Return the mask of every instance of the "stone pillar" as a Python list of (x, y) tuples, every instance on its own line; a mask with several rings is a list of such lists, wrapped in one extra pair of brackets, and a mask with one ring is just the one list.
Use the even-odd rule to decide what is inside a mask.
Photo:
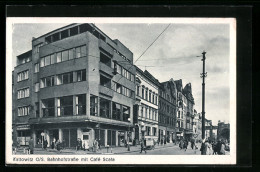
[[(35, 147), (36, 144), (36, 133), (34, 129), (32, 132), (33, 143)], [(15, 132), (16, 132), (16, 131), (15, 130)]]
[(61, 143), (63, 140), (63, 133), (62, 129), (59, 129), (59, 139)]
[(107, 129), (105, 129), (105, 146), (107, 146)]
[(116, 146), (118, 146), (118, 131), (116, 129)]

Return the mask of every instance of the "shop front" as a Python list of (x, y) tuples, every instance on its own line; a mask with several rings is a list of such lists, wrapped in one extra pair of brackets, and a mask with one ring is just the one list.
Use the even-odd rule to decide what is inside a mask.
[(30, 126), (28, 125), (19, 125), (16, 127), (17, 137), (17, 145), (20, 146), (27, 146), (29, 145), (29, 141), (31, 136)]

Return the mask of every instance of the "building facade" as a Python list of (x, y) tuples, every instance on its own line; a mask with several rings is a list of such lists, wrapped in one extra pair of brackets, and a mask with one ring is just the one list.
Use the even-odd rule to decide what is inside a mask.
[(136, 115), (136, 133), (135, 135), (137, 140), (141, 141), (139, 140), (143, 138), (146, 139), (152, 139), (156, 141), (157, 143), (158, 137), (158, 130), (159, 132), (158, 125), (158, 90), (160, 85), (159, 81), (152, 76), (146, 69), (143, 73), (143, 71), (137, 67), (136, 68), (136, 103), (135, 108), (136, 106), (136, 113), (133, 115)]
[[(63, 27), (41, 36), (32, 40), (32, 50), (24, 54), (17, 57), (18, 62), (26, 62), (17, 66), (14, 71), (14, 77), (16, 81), (14, 83), (14, 91), (18, 98), (15, 100), (14, 129), (14, 133), (30, 137), (33, 136), (35, 146), (41, 146), (43, 139), (47, 139), (49, 145), (54, 140), (58, 140), (63, 141), (66, 147), (75, 147), (79, 137), (83, 142), (88, 142), (90, 147), (95, 139), (99, 139), (101, 146), (122, 146), (125, 140), (134, 138), (134, 134), (132, 134), (133, 122), (133, 106), (135, 102), (135, 80), (136, 70), (133, 64), (133, 53), (118, 40), (113, 40), (93, 24), (85, 24), (73, 24)], [(24, 134), (19, 133), (18, 128), (21, 124)], [(19, 79), (20, 72), (24, 72)]]
[(177, 113), (176, 132), (176, 136), (178, 140), (183, 139), (184, 139), (184, 135), (186, 123), (185, 110), (185, 106), (184, 102), (185, 96), (183, 94), (183, 90), (182, 81), (181, 79), (179, 80), (175, 80), (175, 82), (177, 89)]
[(175, 83), (173, 79), (170, 79), (169, 81), (161, 83), (160, 87), (159, 88), (159, 136), (158, 136), (161, 143), (163, 142), (165, 143), (166, 142), (170, 143), (171, 142), (175, 142), (176, 136), (176, 123), (177, 103), (177, 89)]

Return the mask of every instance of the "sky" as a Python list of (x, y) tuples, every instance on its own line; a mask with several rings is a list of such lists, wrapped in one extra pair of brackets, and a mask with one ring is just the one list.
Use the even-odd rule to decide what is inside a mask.
[[(205, 95), (206, 99), (205, 106), (206, 118), (212, 121), (215, 126), (219, 120), (230, 123), (230, 96), (229, 75), (230, 71), (229, 67), (230, 45), (230, 29), (228, 24), (190, 24), (172, 23), (167, 29), (135, 64), (143, 70), (147, 70), (161, 82), (167, 81), (171, 79), (177, 80), (182, 79), (184, 87), (187, 83), (191, 83), (193, 96), (195, 100), (195, 104), (194, 109), (201, 113), (202, 95), (202, 79), (199, 77), (202, 72), (202, 64), (201, 57), (195, 57), (200, 56), (203, 51), (206, 50), (206, 68), (207, 76), (205, 82)], [(99, 28), (112, 39), (117, 39), (132, 51), (134, 55), (134, 62), (145, 50), (168, 25), (163, 23), (141, 23), (134, 24), (96, 23), (95, 25)], [(38, 37), (46, 33), (69, 24), (63, 24), (32, 23), (28, 24), (13, 24), (12, 47), (12, 60), (13, 68), (16, 64), (16, 56), (31, 49), (31, 45), (32, 37)]]

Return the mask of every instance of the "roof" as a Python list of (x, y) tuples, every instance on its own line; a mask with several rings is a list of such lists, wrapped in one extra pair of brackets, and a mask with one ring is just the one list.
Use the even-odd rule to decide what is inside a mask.
[(139, 68), (136, 66), (134, 67), (136, 67), (136, 71), (143, 75), (144, 77), (153, 83), (158, 86), (160, 86), (160, 81), (159, 83), (158, 79), (155, 78), (152, 74), (147, 71), (148, 70), (143, 71)]

